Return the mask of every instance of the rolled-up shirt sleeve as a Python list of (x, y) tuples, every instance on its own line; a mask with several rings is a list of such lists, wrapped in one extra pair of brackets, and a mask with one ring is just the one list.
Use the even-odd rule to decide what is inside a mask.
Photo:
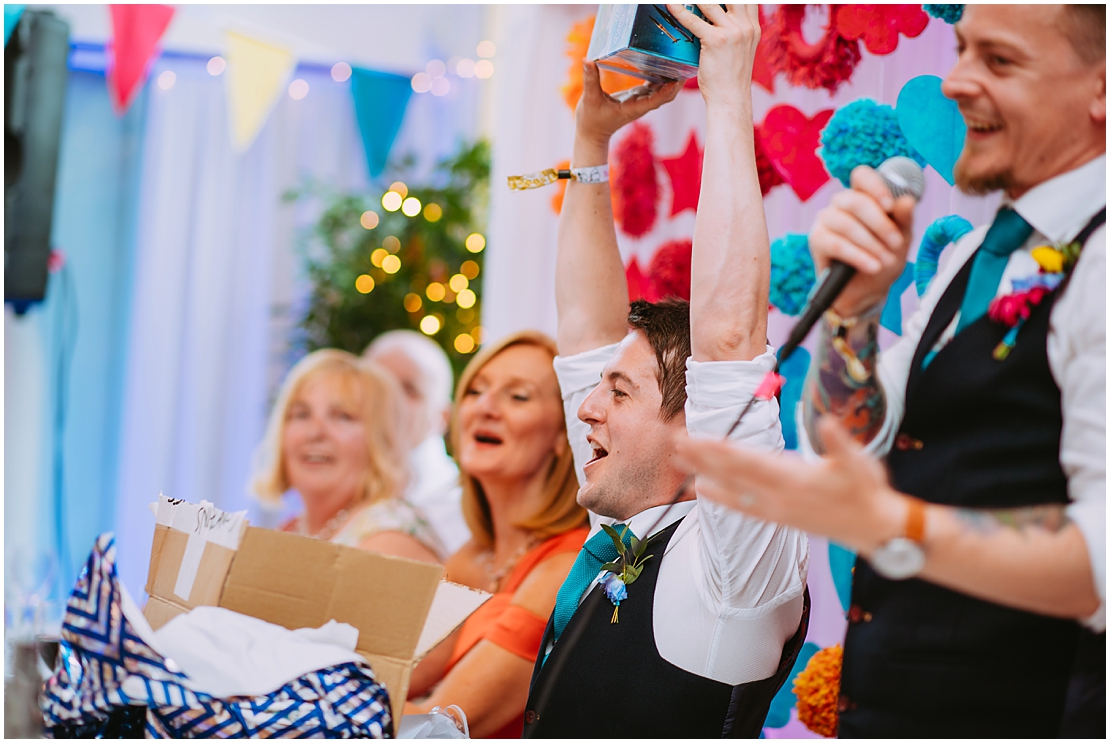
[[(696, 507), (673, 537), (659, 580), (682, 613), (661, 612), (657, 596), (656, 642), (663, 657), (687, 670), (731, 685), (768, 677), (776, 670), (784, 643), (796, 632), (801, 614), (808, 564), (808, 538), (802, 531), (753, 518), (699, 496)], [(723, 439), (775, 361), (772, 348), (752, 361), (687, 362), (686, 428), (692, 437)], [(729, 439), (775, 456), (784, 449), (776, 399), (754, 401)], [(680, 621), (688, 627), (705, 627), (705, 633), (678, 632)], [(678, 580), (677, 570), (685, 571), (682, 581)]]

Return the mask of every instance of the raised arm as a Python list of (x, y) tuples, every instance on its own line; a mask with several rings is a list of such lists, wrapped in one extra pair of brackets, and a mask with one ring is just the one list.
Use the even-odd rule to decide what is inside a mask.
[(751, 83), (755, 52), (760, 36), (757, 5), (728, 5), (727, 12), (716, 4), (699, 5), (710, 22), (703, 21), (679, 4), (667, 7), (702, 42), (698, 82), (706, 103), (707, 121), (701, 187), (694, 233), (691, 272), (691, 342), (693, 358), (698, 361), (750, 360), (766, 351), (770, 256), (767, 230), (755, 159)]
[(912, 234), (914, 200), (907, 195), (895, 202), (878, 174), (863, 166), (852, 171), (851, 189), (835, 195), (830, 206), (819, 213), (809, 240), (816, 268), (822, 272), (834, 258), (854, 266), (858, 272), (833, 305), (833, 312), (819, 323), (819, 340), (802, 397), (807, 437), (816, 453), (825, 453), (816, 425), (823, 415), (838, 417), (858, 443), (867, 444), (879, 433), (887, 414), (887, 400), (876, 369), (879, 352), (878, 331), (882, 307), (891, 285), (902, 273)]
[[(563, 202), (557, 238), (556, 299), (558, 322), (557, 340), (560, 356), (568, 356), (620, 341), (627, 332), (628, 297), (624, 269), (618, 250), (608, 183), (586, 184), (570, 180)], [(592, 62), (585, 62), (583, 68), (583, 93), (576, 111), (576, 132), (571, 165), (574, 169), (607, 164), (610, 138), (621, 127), (674, 98), (682, 86), (677, 82), (660, 87), (645, 87), (640, 93), (621, 102), (601, 91), (598, 67)]]

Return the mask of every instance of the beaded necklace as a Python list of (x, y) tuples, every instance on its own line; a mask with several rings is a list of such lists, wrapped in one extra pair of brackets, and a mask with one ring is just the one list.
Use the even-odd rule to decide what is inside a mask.
[(305, 516), (303, 513), (297, 517), (294, 523), (293, 532), (299, 535), (329, 541), (343, 527), (350, 517), (350, 512), (345, 508), (339, 511), (336, 515), (327, 521), (321, 529), (314, 533), (310, 533), (307, 528)]
[(488, 578), (488, 590), (492, 593), (497, 593), (504, 578), (508, 576), (526, 553), (530, 551), (538, 542), (534, 534), (530, 534), (524, 542), (501, 568), (493, 571), (494, 549), (487, 549), (479, 557)]

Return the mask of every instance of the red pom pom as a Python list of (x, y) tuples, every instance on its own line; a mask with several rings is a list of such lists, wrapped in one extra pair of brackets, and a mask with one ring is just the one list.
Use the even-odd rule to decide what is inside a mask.
[(642, 122), (635, 122), (629, 132), (616, 147), (612, 159), (614, 169), (612, 188), (614, 215), (618, 225), (624, 233), (632, 237), (639, 237), (651, 231), (656, 219), (659, 192), (655, 169), (655, 159), (653, 151), (653, 135), (651, 129)]
[(647, 272), (654, 297), (644, 297), (653, 302), (666, 297), (671, 296), (689, 300), (690, 296), (691, 277), (690, 268), (692, 252), (692, 243), (690, 239), (681, 239), (668, 242), (660, 246), (653, 255)]
[(766, 41), (766, 63), (774, 73), (782, 72), (792, 85), (814, 89), (823, 88), (833, 92), (850, 77), (861, 57), (858, 41), (845, 39), (838, 29), (839, 13), (847, 6), (829, 5), (829, 24), (822, 39), (813, 44), (807, 43), (801, 33), (801, 27), (806, 11), (806, 5), (784, 5), (779, 6), (765, 28), (763, 37)]

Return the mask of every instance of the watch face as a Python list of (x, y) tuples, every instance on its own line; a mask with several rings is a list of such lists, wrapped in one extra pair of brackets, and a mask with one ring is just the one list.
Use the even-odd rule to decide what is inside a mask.
[(907, 538), (895, 538), (885, 544), (874, 552), (870, 561), (873, 568), (883, 577), (893, 580), (901, 580), (909, 578), (917, 574), (923, 569), (926, 559), (925, 554), (919, 544)]

